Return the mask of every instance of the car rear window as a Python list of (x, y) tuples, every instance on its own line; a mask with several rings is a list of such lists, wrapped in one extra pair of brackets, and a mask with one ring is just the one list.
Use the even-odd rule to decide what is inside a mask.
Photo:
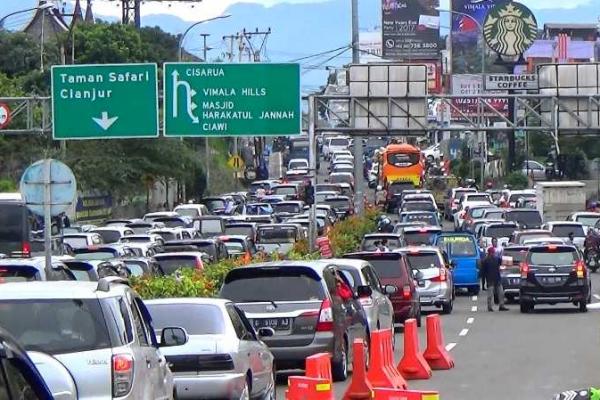
[(0, 325), (11, 333), (27, 351), (39, 351), (51, 354), (61, 354), (88, 351), (111, 347), (110, 340), (99, 301), (95, 299), (62, 299), (8, 300), (0, 300)]
[(350, 208), (350, 202), (348, 199), (330, 198), (326, 198), (324, 201), (325, 204), (329, 205), (333, 208), (337, 210), (346, 210)]
[(427, 252), (420, 252), (414, 253), (408, 252), (406, 256), (408, 264), (411, 269), (422, 269), (437, 268), (441, 268), (442, 266), (439, 255), (435, 253)]
[(295, 195), (297, 192), (296, 187), (277, 187), (273, 189), (273, 194), (278, 195)]
[(514, 194), (510, 195), (509, 200), (510, 203), (515, 202), (520, 198), (535, 198), (536, 196), (536, 194), (528, 193), (522, 193), (520, 194)]
[(330, 182), (335, 183), (352, 183), (353, 181), (353, 176), (349, 174), (333, 174), (329, 176), (329, 178)]
[(554, 225), (552, 229), (553, 235), (557, 237), (568, 237), (569, 234), (572, 233), (574, 237), (584, 237), (585, 235), (583, 227), (575, 225)]
[(315, 193), (324, 192), (328, 192), (332, 191), (334, 192), (341, 193), (341, 189), (339, 186), (335, 185), (320, 184), (316, 186)]
[(181, 208), (175, 210), (179, 215), (194, 218), (199, 217), (200, 215), (197, 209), (191, 208)]
[(349, 145), (349, 141), (346, 139), (340, 138), (330, 139), (330, 145), (333, 146), (343, 146), (348, 147)]
[(306, 168), (307, 166), (307, 162), (295, 161), (294, 162), (290, 162), (289, 167), (291, 169), (295, 169)]
[(98, 233), (102, 238), (104, 243), (114, 243), (118, 242), (121, 237), (121, 235), (119, 231), (106, 230), (103, 230), (99, 231), (91, 231), (94, 233)]
[(437, 233), (433, 231), (427, 231), (423, 232), (419, 231), (415, 232), (408, 232), (404, 231), (403, 238), (406, 245), (411, 245), (415, 246), (424, 245), (433, 245)]
[(203, 233), (221, 233), (223, 232), (222, 221), (219, 219), (205, 219), (200, 221), (200, 232)]
[(541, 217), (539, 212), (534, 210), (528, 211), (523, 210), (521, 211), (514, 211), (506, 212), (505, 217), (505, 221), (512, 221), (529, 226), (537, 226), (541, 225), (542, 221)]
[(270, 205), (264, 204), (251, 204), (246, 206), (246, 214), (249, 215), (269, 215), (272, 213), (272, 209)]
[(23, 265), (15, 266), (6, 265), (4, 266), (0, 266), (0, 283), (18, 282), (35, 281), (37, 276), (38, 271), (35, 267), (27, 266), (21, 266)]
[(161, 268), (166, 275), (173, 274), (177, 270), (181, 268), (196, 268), (196, 264), (197, 260), (195, 256), (185, 256), (166, 256), (156, 257), (156, 259)]
[(471, 202), (488, 202), (490, 201), (490, 197), (488, 195), (478, 194), (470, 194), (465, 196), (466, 197), (465, 200)]
[(503, 217), (504, 211), (500, 210), (501, 211), (491, 211), (485, 212), (481, 215), (488, 219), (502, 219)]
[(172, 241), (177, 239), (177, 237), (174, 233), (170, 232), (160, 231), (154, 233), (158, 234), (163, 240), (168, 241)]
[(404, 278), (404, 274), (400, 262), (400, 258), (391, 259), (382, 257), (380, 258), (370, 258), (369, 261), (372, 265), (376, 271), (380, 278)]
[(237, 303), (271, 301), (294, 301), (323, 300), (325, 295), (321, 282), (316, 279), (313, 271), (303, 272), (301, 268), (285, 267), (273, 268), (269, 267), (249, 270), (228, 276), (222, 289), (220, 297), (229, 299)]
[(388, 241), (384, 244), (390, 249), (400, 248), (402, 244), (398, 238), (390, 237), (392, 238), (370, 237), (372, 238), (366, 237), (363, 240), (361, 247), (363, 251), (376, 251), (377, 247), (376, 243), (381, 243), (384, 239)]
[(505, 248), (503, 251), (502, 255), (504, 256), (511, 257), (513, 260), (513, 264), (517, 264), (521, 262), (525, 261), (527, 254), (527, 250), (525, 249), (515, 249)]
[(227, 226), (225, 230), (225, 234), (230, 235), (244, 235), (249, 237), (253, 237), (254, 232), (252, 227), (236, 226)]
[(482, 218), (484, 214), (488, 209), (484, 208), (474, 208), (469, 211), (470, 216), (476, 219), (478, 218)]
[(244, 244), (242, 241), (237, 241), (229, 240), (224, 242), (225, 245), (229, 253), (238, 253), (243, 252), (245, 251)]
[(438, 245), (445, 249), (447, 253), (456, 256), (476, 256), (477, 254), (476, 248), (474, 240), (470, 237), (464, 236), (441, 236), (438, 242)]
[(259, 228), (257, 235), (257, 243), (267, 244), (278, 243), (294, 243), (296, 240), (297, 229), (293, 227), (284, 227), (280, 228), (279, 227), (275, 228)]
[(209, 200), (205, 202), (204, 203), (210, 212), (211, 211), (222, 209), (224, 209), (226, 205), (225, 201), (220, 199), (216, 199), (214, 200)]
[(156, 331), (160, 331), (166, 327), (178, 326), (184, 328), (189, 335), (197, 335), (223, 334), (225, 330), (223, 315), (219, 307), (215, 305), (195, 304), (145, 304), (150, 312), (152, 318), (153, 326)]
[(116, 256), (113, 252), (105, 251), (83, 251), (74, 253), (74, 258), (78, 260), (105, 260), (113, 258)]
[(124, 262), (127, 268), (131, 271), (131, 275), (137, 277), (143, 276), (145, 273), (145, 271), (143, 267), (143, 262), (139, 261), (128, 260), (124, 260)]
[(515, 225), (494, 225), (487, 227), (485, 232), (485, 236), (495, 238), (505, 237), (507, 238), (511, 236), (514, 232), (514, 231), (518, 229)]
[(277, 213), (299, 213), (302, 211), (300, 206), (299, 204), (295, 204), (285, 203), (283, 204), (279, 203), (277, 204), (273, 204), (272, 207), (274, 212)]
[(406, 202), (402, 207), (402, 211), (435, 211), (435, 207), (433, 203), (427, 202)]
[(556, 248), (555, 250), (551, 250), (549, 245), (549, 248), (533, 249), (529, 252), (528, 259), (529, 264), (534, 265), (568, 265), (572, 264), (579, 259), (576, 250), (569, 248)]
[(64, 237), (63, 239), (63, 243), (64, 243), (72, 247), (72, 248), (76, 248), (87, 247), (87, 237)]
[(524, 243), (525, 240), (538, 239), (553, 237), (553, 234), (545, 232), (540, 232), (536, 233), (532, 232), (533, 233), (521, 233), (519, 236), (519, 243)]

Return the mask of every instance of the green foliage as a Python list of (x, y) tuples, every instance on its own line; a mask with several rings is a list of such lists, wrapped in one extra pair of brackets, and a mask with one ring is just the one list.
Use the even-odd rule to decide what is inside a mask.
[(515, 190), (519, 190), (527, 188), (529, 183), (527, 176), (526, 176), (520, 172), (512, 172), (504, 177), (504, 183), (508, 185), (511, 189)]
[(9, 192), (14, 192), (18, 191), (16, 183), (13, 180), (9, 179), (0, 179), (0, 192), (4, 193)]
[(365, 212), (365, 216), (352, 216), (344, 220), (337, 223), (333, 228), (329, 235), (334, 256), (340, 256), (347, 253), (357, 251), (363, 236), (376, 230), (376, 219), (380, 212), (374, 208)]
[(159, 277), (151, 277), (131, 278), (131, 282), (132, 286), (141, 297), (145, 299), (180, 297), (206, 297), (212, 295), (213, 291), (206, 286), (207, 282), (202, 274), (195, 270), (187, 268), (182, 268), (177, 274)]

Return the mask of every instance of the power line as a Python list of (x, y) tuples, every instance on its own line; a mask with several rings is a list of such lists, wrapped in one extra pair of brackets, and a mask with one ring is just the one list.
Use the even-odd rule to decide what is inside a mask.
[[(342, 50), (334, 55), (326, 59), (320, 63), (312, 66), (307, 67), (309, 68), (312, 69), (315, 69), (324, 65), (328, 62), (342, 55), (342, 54), (350, 49), (350, 47), (347, 47)], [(302, 75), (306, 74), (308, 71), (305, 67), (305, 71), (303, 71)]]
[(317, 53), (303, 57), (298, 58), (290, 60), (289, 62), (292, 63), (300, 61), (325, 55), (344, 49), (345, 50), (346, 50), (352, 47), (350, 45), (347, 45), (339, 47), (338, 48)]

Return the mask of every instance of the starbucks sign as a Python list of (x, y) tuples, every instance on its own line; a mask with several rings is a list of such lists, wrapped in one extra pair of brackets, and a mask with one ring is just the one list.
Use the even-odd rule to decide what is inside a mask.
[(489, 47), (500, 55), (511, 56), (517, 56), (523, 54), (533, 43), (537, 35), (537, 22), (531, 11), (525, 6), (517, 2), (509, 1), (496, 6), (489, 11), (484, 21), (484, 36)]

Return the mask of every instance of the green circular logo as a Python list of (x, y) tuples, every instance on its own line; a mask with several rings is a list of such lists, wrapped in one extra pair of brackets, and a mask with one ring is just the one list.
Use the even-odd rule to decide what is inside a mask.
[(490, 48), (499, 54), (507, 56), (517, 56), (523, 54), (533, 43), (537, 36), (537, 22), (532, 12), (525, 6), (519, 3), (510, 1), (506, 3), (500, 4), (490, 10), (487, 15), (484, 22), (484, 35), (487, 43)]

